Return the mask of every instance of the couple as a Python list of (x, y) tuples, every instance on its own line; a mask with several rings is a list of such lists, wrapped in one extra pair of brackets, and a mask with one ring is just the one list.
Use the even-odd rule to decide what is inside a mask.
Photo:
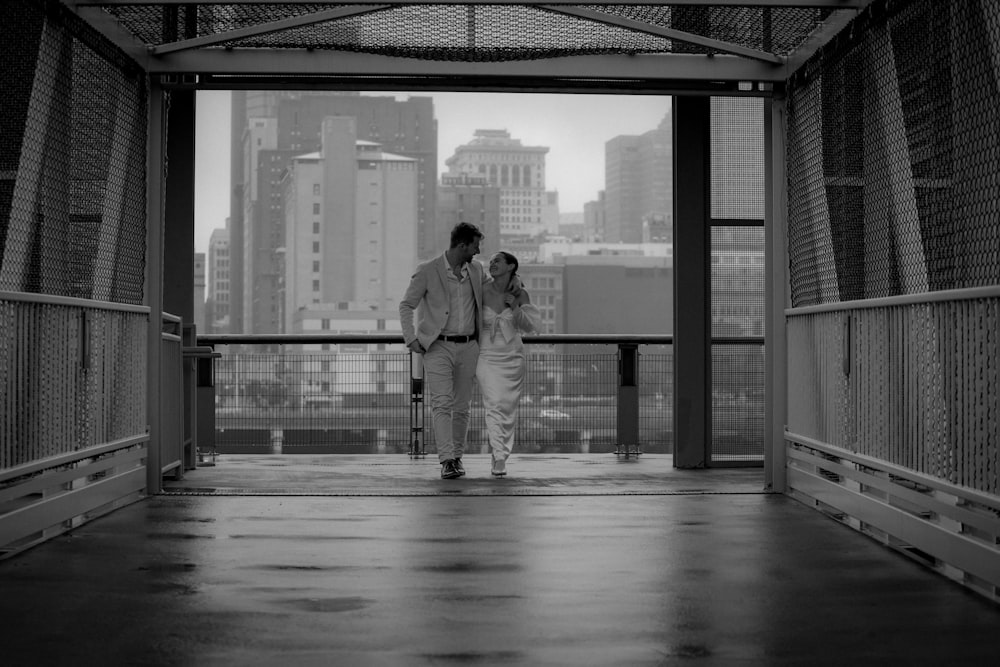
[(483, 233), (473, 224), (462, 222), (453, 227), (449, 248), (444, 254), (420, 265), (413, 276), (399, 307), (404, 340), (412, 352), (422, 355), (426, 389), (432, 413), (432, 422), (443, 479), (459, 478), (465, 474), (462, 458), (466, 439), (474, 378), (478, 381), (486, 412), (485, 418), (492, 459), (492, 473), (496, 478), (506, 476), (506, 461), (513, 445), (517, 411), (525, 370), (525, 353), (519, 331), (539, 331), (541, 327), (540, 311), (533, 306), (516, 273), (518, 261), (511, 253), (498, 252), (490, 259), (488, 273), (473, 258), (479, 251)]

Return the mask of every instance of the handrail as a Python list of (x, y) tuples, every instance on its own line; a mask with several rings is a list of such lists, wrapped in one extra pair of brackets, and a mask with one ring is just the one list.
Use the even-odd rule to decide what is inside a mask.
[(73, 297), (34, 293), (0, 291), (0, 301), (15, 301), (53, 305), (75, 307), (148, 314), (151, 310), (148, 306), (110, 302)]
[[(305, 344), (328, 343), (369, 343), (404, 344), (402, 333), (382, 334), (318, 334), (198, 334), (197, 339), (198, 345), (267, 344), (283, 344), (298, 343)], [(542, 334), (522, 337), (526, 343), (548, 344), (553, 343), (594, 343), (611, 344), (620, 342), (643, 344), (673, 344), (673, 335), (577, 334)]]
[(788, 308), (784, 312), (787, 318), (821, 313), (838, 312), (906, 305), (913, 305), (1000, 297), (1000, 286), (987, 286), (981, 287), (954, 289), (875, 298), (854, 300)]
[[(318, 334), (198, 334), (197, 339), (198, 346), (233, 345), (245, 344), (252, 345), (275, 344), (319, 344), (323, 343), (354, 344), (366, 343), (375, 344), (403, 344), (403, 334)], [(540, 334), (523, 336), (524, 343), (539, 344), (570, 343), (577, 344), (617, 344), (672, 345), (674, 341), (673, 335), (636, 334)], [(751, 345), (764, 344), (765, 338), (761, 336), (725, 337), (714, 335), (710, 341), (714, 344)]]

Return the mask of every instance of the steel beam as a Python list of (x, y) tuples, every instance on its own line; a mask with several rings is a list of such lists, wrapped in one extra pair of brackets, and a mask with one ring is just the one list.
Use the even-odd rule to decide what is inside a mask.
[(783, 82), (789, 72), (784, 66), (727, 55), (712, 56), (692, 54), (594, 55), (561, 57), (523, 61), (483, 62), (430, 61), (420, 59), (349, 52), (296, 49), (216, 49), (179, 52), (149, 59), (148, 68), (149, 74), (282, 75), (333, 77), (338, 76), (418, 76), (481, 77), (484, 81), (515, 77), (542, 78), (570, 78), (584, 80), (641, 80)]
[[(562, 5), (583, 6), (592, 5), (631, 6), (682, 6), (767, 8), (862, 9), (872, 0), (671, 0), (667, 2), (660, 0), (603, 0), (599, 1), (561, 0), (409, 0), (395, 5), (517, 5), (521, 6)], [(110, 7), (139, 6), (233, 5), (292, 5), (307, 4), (311, 5), (326, 4), (319, 0), (271, 0), (168, 0), (63, 0), (64, 4), (75, 6), (106, 6)], [(327, 4), (340, 6), (371, 5), (371, 0), (339, 0)]]

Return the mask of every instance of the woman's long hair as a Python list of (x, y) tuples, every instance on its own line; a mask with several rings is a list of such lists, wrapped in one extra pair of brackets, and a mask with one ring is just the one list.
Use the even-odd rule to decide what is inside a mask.
[(498, 251), (498, 254), (502, 255), (507, 263), (513, 267), (513, 268), (509, 276), (506, 291), (512, 292), (512, 278), (517, 274), (517, 270), (519, 266), (519, 263), (516, 257), (511, 253), (504, 251)]
[(510, 253), (505, 251), (498, 251), (497, 255), (498, 254), (502, 255), (507, 263), (513, 266), (513, 269), (511, 273), (511, 277), (516, 275), (519, 263), (516, 257)]

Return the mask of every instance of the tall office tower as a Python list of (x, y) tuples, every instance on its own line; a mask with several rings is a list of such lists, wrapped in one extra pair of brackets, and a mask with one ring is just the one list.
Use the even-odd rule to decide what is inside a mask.
[(243, 212), (244, 171), (243, 166), (243, 136), (247, 126), (247, 91), (231, 91), (230, 119), (230, 214), (227, 223), (230, 248), (237, 249), (230, 252), (230, 289), (229, 320), (227, 324), (227, 333), (243, 333), (243, 260), (242, 256), (244, 219)]
[[(281, 289), (278, 280), (285, 231), (279, 226), (285, 208), (278, 183), (293, 157), (321, 150), (321, 129), (324, 118), (337, 116), (356, 119), (357, 139), (379, 143), (385, 151), (413, 159), (418, 174), (417, 193), (416, 239), (410, 250), (411, 259), (428, 257), (438, 251), (433, 242), (437, 172), (437, 128), (431, 97), (415, 97), (399, 102), (394, 97), (336, 93), (286, 92), (235, 92), (233, 96), (233, 202), (231, 208), (232, 247), (240, 249), (238, 261), (234, 255), (234, 302), (234, 317), (239, 316), (239, 331), (261, 333), (276, 331), (282, 318), (277, 296)], [(341, 240), (347, 241), (354, 231), (353, 227), (342, 231)], [(350, 255), (351, 242), (340, 246), (345, 255)]]
[(210, 236), (207, 261), (206, 289), (207, 293), (205, 320), (205, 333), (230, 333), (230, 292), (231, 278), (230, 237), (228, 229), (215, 229)]
[(293, 157), (281, 183), (285, 234), (282, 249), (283, 276), (280, 295), (284, 333), (293, 331), (296, 314), (304, 310), (328, 308), (334, 303), (343, 309), (371, 311), (393, 309), (408, 285), (415, 259), (413, 253), (417, 231), (419, 176), (416, 159), (385, 152), (378, 143), (357, 139), (356, 119), (349, 117), (329, 117), (321, 123), (322, 150)]
[(584, 240), (588, 242), (600, 242), (606, 240), (606, 210), (605, 206), (606, 196), (606, 192), (602, 189), (598, 194), (598, 199), (584, 203)]
[(449, 177), (461, 174), (478, 175), (486, 178), (490, 185), (500, 188), (500, 239), (535, 236), (545, 231), (547, 198), (545, 187), (545, 156), (549, 151), (548, 147), (536, 147), (522, 146), (520, 140), (512, 139), (507, 130), (481, 130), (475, 130), (474, 137), (469, 143), (457, 147), (454, 154), (446, 160)]
[(557, 191), (547, 191), (543, 197), (542, 214), (542, 229), (547, 235), (559, 235), (560, 217), (559, 194)]
[(194, 253), (193, 272), (193, 322), (196, 328), (196, 332), (201, 333), (206, 331), (206, 257), (205, 253), (198, 253)]
[(671, 120), (668, 113), (657, 128), (641, 135), (620, 135), (605, 143), (605, 241), (629, 243), (640, 243), (643, 238), (643, 218), (658, 215), (672, 217), (672, 163)]
[(501, 249), (500, 240), (500, 188), (489, 184), (484, 176), (464, 174), (453, 175), (443, 174), (441, 180), (441, 185), (438, 192), (438, 235), (436, 247), (442, 252), (450, 243), (450, 231), (458, 222), (469, 222), (478, 226), (486, 236), (481, 246), (479, 260), (486, 260), (494, 253)]

